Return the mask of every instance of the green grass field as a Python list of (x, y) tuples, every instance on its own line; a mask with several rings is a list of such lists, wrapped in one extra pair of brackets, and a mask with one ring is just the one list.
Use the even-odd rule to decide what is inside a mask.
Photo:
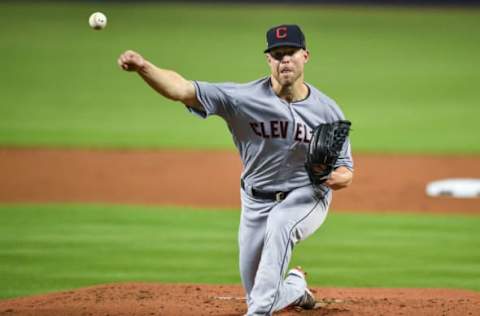
[[(223, 121), (215, 118), (203, 121), (186, 113), (183, 107), (160, 98), (134, 75), (120, 72), (115, 61), (124, 49), (136, 49), (161, 67), (175, 69), (189, 79), (246, 82), (268, 74), (268, 69), (262, 52), (265, 45), (264, 33), (269, 26), (285, 22), (301, 24), (305, 32), (312, 57), (305, 78), (337, 101), (354, 124), (353, 143), (356, 151), (387, 152), (480, 153), (479, 99), (480, 61), (480, 10), (470, 9), (307, 7), (164, 5), (74, 4), (0, 4), (0, 46), (3, 61), (0, 82), (2, 97), (0, 105), (0, 145), (9, 146), (103, 147), (156, 148), (234, 148)], [(108, 14), (109, 24), (106, 30), (99, 32), (91, 30), (87, 24), (89, 14), (98, 9)]]
[[(61, 205), (39, 206), (1, 206), (0, 239), (0, 297), (4, 298), (112, 282), (133, 281), (204, 283), (240, 283), (238, 272), (236, 235), (239, 213), (232, 211), (213, 211), (166, 207)], [(429, 216), (418, 214), (376, 214), (332, 213), (321, 229), (308, 240), (299, 244), (295, 251), (292, 266), (300, 264), (309, 271), (309, 284), (317, 286), (373, 287), (447, 287), (480, 290), (480, 240), (478, 236), (480, 217), (454, 216)]]

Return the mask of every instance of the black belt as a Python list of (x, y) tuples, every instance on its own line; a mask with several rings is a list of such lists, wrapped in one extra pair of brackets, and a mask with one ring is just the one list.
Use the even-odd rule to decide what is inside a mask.
[[(259, 190), (252, 187), (251, 192), (252, 196), (258, 198), (267, 200), (280, 201), (284, 200), (288, 195), (291, 191), (269, 191)], [(244, 181), (241, 178), (241, 185), (242, 189), (246, 190)]]

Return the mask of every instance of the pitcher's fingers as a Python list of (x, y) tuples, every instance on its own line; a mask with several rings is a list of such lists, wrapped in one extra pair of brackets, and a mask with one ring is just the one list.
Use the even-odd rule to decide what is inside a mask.
[(130, 61), (134, 60), (134, 54), (130, 53), (126, 52), (128, 53), (124, 53), (122, 56), (124, 61), (128, 62), (132, 62)]
[(127, 63), (123, 62), (119, 59), (118, 62), (119, 67), (123, 69), (124, 70), (128, 70), (129, 68)]
[(122, 54), (120, 57), (120, 59), (122, 62), (123, 63), (127, 63), (129, 59), (126, 54)]

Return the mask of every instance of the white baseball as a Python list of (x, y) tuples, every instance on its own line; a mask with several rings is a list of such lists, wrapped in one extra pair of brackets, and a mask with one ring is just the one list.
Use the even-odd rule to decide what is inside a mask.
[(106, 27), (107, 23), (107, 18), (104, 13), (98, 12), (94, 12), (96, 13), (91, 14), (89, 18), (89, 26), (96, 30), (100, 30)]

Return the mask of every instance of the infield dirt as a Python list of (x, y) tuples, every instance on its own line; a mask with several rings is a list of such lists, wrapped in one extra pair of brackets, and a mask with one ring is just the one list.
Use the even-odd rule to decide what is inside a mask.
[[(228, 151), (127, 151), (0, 149), (0, 174), (2, 181), (0, 188), (0, 202), (84, 202), (177, 205), (198, 207), (239, 208), (239, 180), (242, 166), (236, 152)], [(332, 209), (338, 211), (380, 211), (452, 212), (480, 214), (480, 199), (431, 198), (425, 195), (425, 185), (431, 181), (453, 177), (480, 178), (480, 156), (455, 156), (355, 155), (355, 175), (353, 185), (346, 190), (335, 192)]]
[[(220, 151), (125, 151), (0, 149), (0, 203), (35, 202), (77, 202), (180, 205), (239, 209), (239, 179), (241, 167), (236, 152)], [(72, 291), (5, 300), (0, 301), (0, 315), (87, 315), (91, 316), (112, 315), (243, 315), (246, 307), (241, 286), (129, 283), (96, 286)], [(355, 181), (350, 189), (334, 193), (334, 211), (398, 211), (458, 213), (480, 215), (480, 199), (429, 198), (425, 194), (425, 186), (430, 181), (452, 177), (480, 178), (480, 156), (461, 157), (381, 155), (355, 155)], [(344, 289), (314, 288), (314, 292), (319, 300), (317, 309), (310, 311), (286, 310), (278, 315), (480, 315), (480, 292), (448, 289)]]

